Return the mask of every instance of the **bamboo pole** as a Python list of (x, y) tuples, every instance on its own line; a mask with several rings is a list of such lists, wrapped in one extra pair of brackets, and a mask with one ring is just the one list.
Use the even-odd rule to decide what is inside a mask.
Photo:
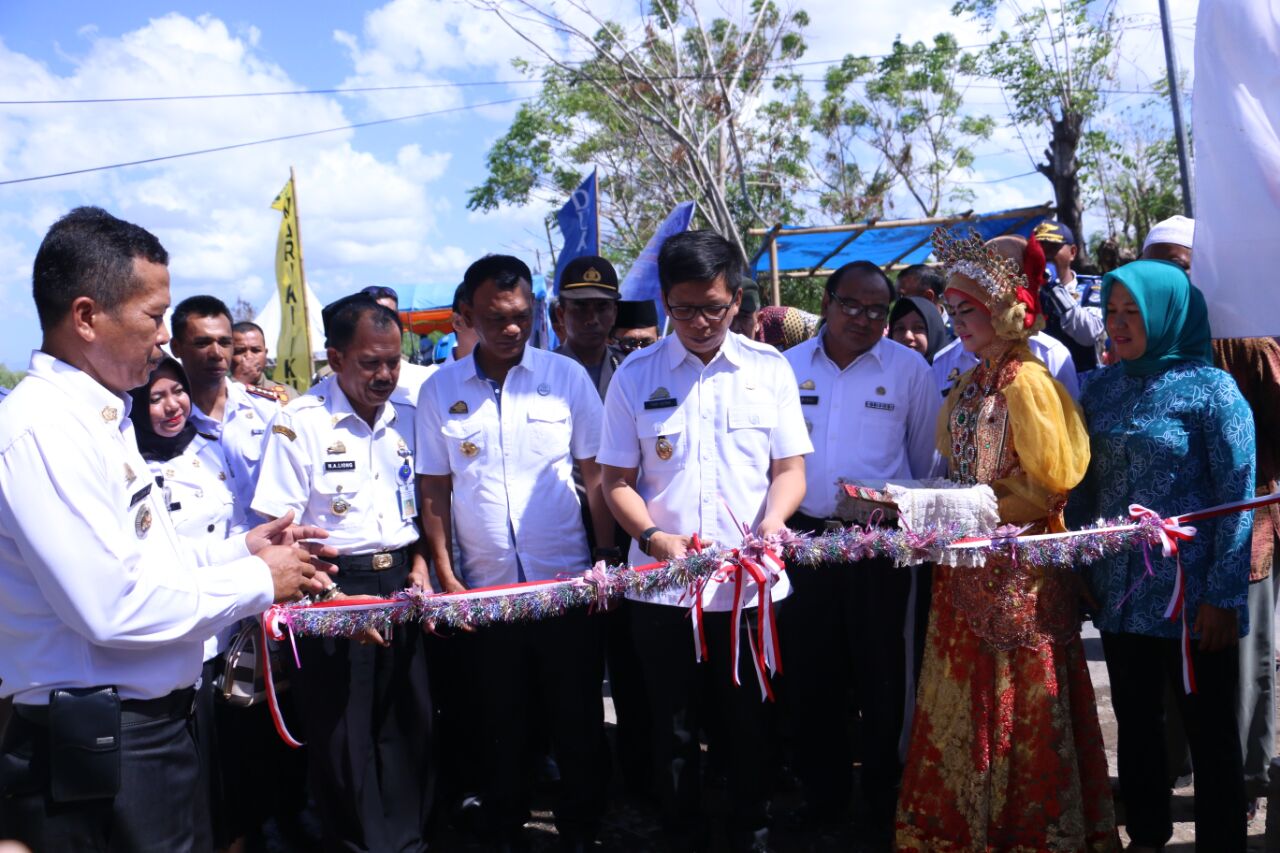
[[(903, 220), (881, 220), (868, 223), (792, 228), (787, 231), (788, 236), (858, 232), (866, 230), (931, 225), (946, 225), (966, 221), (983, 221), (991, 219), (1019, 216), (1049, 215), (1053, 209), (1051, 204), (985, 214), (973, 215), (971, 211), (964, 214)], [(775, 229), (755, 228), (747, 231), (750, 236), (765, 236)]]
[(781, 306), (780, 287), (780, 281), (778, 265), (778, 256), (776, 234), (769, 238), (770, 271), (772, 288), (772, 304), (775, 306)]

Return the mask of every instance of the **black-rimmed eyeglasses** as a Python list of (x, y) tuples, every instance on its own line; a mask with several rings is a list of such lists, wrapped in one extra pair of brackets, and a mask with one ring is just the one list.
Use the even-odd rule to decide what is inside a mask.
[(891, 309), (888, 305), (864, 305), (854, 299), (841, 297), (834, 293), (828, 292), (829, 297), (838, 304), (842, 313), (850, 317), (857, 317), (865, 314), (868, 320), (881, 321), (886, 319)]

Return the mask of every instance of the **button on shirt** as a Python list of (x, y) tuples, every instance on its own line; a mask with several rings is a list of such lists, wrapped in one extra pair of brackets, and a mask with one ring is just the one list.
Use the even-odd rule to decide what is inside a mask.
[(937, 415), (941, 402), (927, 361), (918, 353), (884, 337), (841, 371), (824, 350), (825, 332), (786, 351), (783, 355), (792, 367), (799, 389), (800, 404), (815, 450), (806, 459), (806, 494), (799, 511), (816, 518), (832, 518), (837, 504), (837, 479), (844, 478), (882, 484), (884, 480), (928, 477), (933, 466)]
[[(162, 495), (138, 450), (128, 413), (130, 398), (113, 394), (82, 371), (38, 351), (32, 356), (29, 374), (7, 400), (0, 424), (0, 693), (26, 704), (46, 704), (52, 689), (114, 684), (123, 698), (154, 698), (194, 684), (200, 673), (204, 641), (225, 625), (268, 609), (274, 596), (271, 574), (260, 558), (248, 556), (243, 536), (217, 543), (217, 547), (189, 549), (179, 540), (163, 504)], [(204, 562), (226, 564), (197, 567), (197, 556)]]
[[(227, 464), (228, 478), (238, 506), (249, 508), (252, 502), (267, 427), (271, 419), (283, 408), (278, 402), (251, 394), (241, 384), (225, 380), (228, 388), (222, 421), (216, 421), (193, 404), (190, 418), (199, 432), (214, 436), (220, 441)], [(238, 525), (246, 529), (258, 521), (245, 512), (242, 523), (238, 517)]]
[(444, 364), (423, 386), (417, 416), (418, 474), (452, 477), (452, 517), (461, 556), (460, 579), (469, 587), (517, 583), (522, 572), (528, 580), (551, 580), (561, 573), (585, 571), (590, 557), (579, 501), (573, 486), (573, 460), (595, 458), (599, 446), (602, 404), (585, 370), (574, 360), (526, 345), (521, 361), (509, 370), (497, 396), (478, 371), (473, 356)]
[[(775, 348), (730, 333), (713, 359), (706, 366), (673, 335), (628, 356), (613, 377), (605, 405), (605, 426), (598, 462), (625, 469), (638, 468), (637, 491), (646, 503), (655, 525), (668, 534), (691, 535), (729, 548), (741, 543), (743, 536), (739, 522), (754, 528), (764, 515), (772, 460), (807, 454), (813, 449), (802, 415), (795, 374)], [(732, 584), (721, 584), (709, 601), (708, 610), (732, 609)], [(677, 606), (691, 604), (683, 590), (674, 590), (638, 599)], [(774, 601), (788, 596), (790, 589), (785, 573), (773, 589)], [(634, 541), (629, 556), (633, 565), (651, 562)]]
[(416, 542), (420, 535), (414, 518), (402, 519), (399, 491), (401, 483), (413, 485), (414, 411), (408, 404), (389, 402), (381, 407), (372, 427), (354, 412), (336, 377), (331, 375), (277, 414), (270, 425), (259, 474), (257, 490), (252, 505), (255, 511), (275, 518), (293, 509), (297, 523), (319, 526), (330, 533), (326, 543), (337, 548), (342, 555), (365, 554), (401, 548)]
[[(207, 548), (228, 538), (231, 532), (235, 513), (234, 496), (229, 487), (225, 463), (219, 442), (197, 434), (180, 455), (165, 461), (150, 461), (150, 471), (155, 477), (177, 534), (185, 542)], [(205, 660), (225, 650), (236, 629), (232, 624), (205, 642)]]
[[(1052, 376), (1063, 385), (1074, 400), (1079, 398), (1079, 380), (1069, 351), (1063, 343), (1041, 331), (1028, 338), (1028, 346), (1032, 353), (1043, 362)], [(964, 349), (961, 341), (957, 338), (937, 353), (931, 367), (937, 387), (943, 398), (956, 384), (960, 377), (978, 364), (978, 357)]]

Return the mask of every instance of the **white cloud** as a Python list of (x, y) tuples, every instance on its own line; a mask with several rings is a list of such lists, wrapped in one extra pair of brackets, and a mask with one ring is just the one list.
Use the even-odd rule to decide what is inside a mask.
[[(405, 144), (385, 159), (357, 147), (353, 130), (330, 135), (10, 187), (0, 203), (0, 298), (6, 313), (29, 308), (30, 263), (43, 232), (59, 216), (76, 204), (98, 204), (155, 232), (170, 251), (175, 299), (196, 292), (217, 293), (229, 302), (242, 295), (258, 304), (270, 296), (279, 213), (269, 207), (295, 165), (308, 276), (320, 282), (355, 279), (344, 267), (375, 265), (410, 268), (442, 261), (434, 248), (438, 202), (428, 190), (447, 171), (452, 154)], [(350, 123), (340, 99), (322, 96), (30, 107), (0, 113), (0, 180), (145, 158)], [(71, 70), (62, 74), (0, 43), (0, 99), (65, 99), (203, 92), (269, 91), (305, 88), (258, 51), (259, 31), (250, 25), (234, 33), (218, 18), (168, 14), (116, 38), (89, 32), (80, 55), (70, 56)]]

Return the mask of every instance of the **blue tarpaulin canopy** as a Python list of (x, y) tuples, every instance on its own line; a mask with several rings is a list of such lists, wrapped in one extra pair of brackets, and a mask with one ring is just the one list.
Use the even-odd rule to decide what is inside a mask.
[[(400, 311), (417, 311), (451, 306), (458, 281), (450, 283), (426, 283), (389, 285), (397, 293)], [(545, 294), (547, 286), (545, 278), (542, 274), (534, 274), (532, 285), (535, 298), (541, 297)]]
[(907, 220), (884, 220), (836, 226), (782, 226), (772, 229), (754, 229), (750, 234), (764, 237), (764, 242), (753, 263), (755, 273), (777, 272), (780, 276), (795, 277), (822, 274), (854, 260), (868, 260), (883, 267), (924, 262), (931, 253), (930, 236), (936, 227), (946, 226), (963, 235), (975, 230), (986, 240), (1006, 233), (1028, 236), (1039, 222), (1053, 216), (1053, 207), (1047, 205), (983, 214), (966, 214)]

